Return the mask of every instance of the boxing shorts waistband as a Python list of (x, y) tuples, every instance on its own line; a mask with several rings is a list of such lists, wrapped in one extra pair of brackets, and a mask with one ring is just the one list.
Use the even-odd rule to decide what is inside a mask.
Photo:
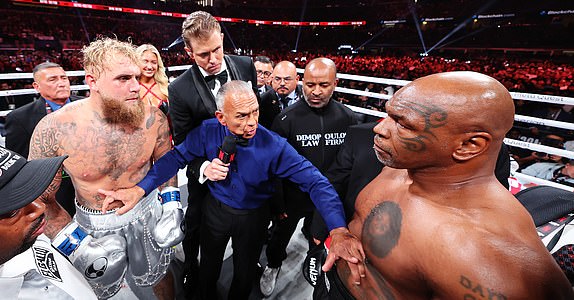
[(124, 214), (120, 215), (117, 215), (114, 210), (103, 213), (99, 210), (88, 208), (80, 204), (75, 199), (76, 209), (76, 213), (74, 217), (81, 224), (90, 224), (90, 229), (95, 230), (110, 229), (122, 227), (136, 220), (146, 216), (147, 213), (154, 209), (161, 209), (161, 205), (158, 199), (158, 190), (156, 189), (147, 196), (143, 198), (130, 210)]

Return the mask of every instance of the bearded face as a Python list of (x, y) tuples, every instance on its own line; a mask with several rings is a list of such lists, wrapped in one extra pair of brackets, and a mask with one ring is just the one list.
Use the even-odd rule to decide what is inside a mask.
[(103, 70), (98, 74), (94, 74), (90, 72), (86, 72), (86, 79), (90, 86), (90, 90), (96, 98), (100, 98), (103, 117), (111, 124), (125, 125), (134, 128), (141, 127), (145, 117), (145, 106), (139, 96), (140, 85), (138, 79), (141, 73), (140, 69), (136, 61), (127, 56), (117, 53), (111, 53), (103, 65)]
[(101, 97), (103, 105), (103, 114), (107, 121), (113, 124), (122, 124), (127, 125), (131, 127), (137, 127), (141, 125), (144, 119), (145, 115), (145, 106), (143, 102), (139, 101), (132, 103), (127, 102), (118, 100), (103, 94), (101, 94)]

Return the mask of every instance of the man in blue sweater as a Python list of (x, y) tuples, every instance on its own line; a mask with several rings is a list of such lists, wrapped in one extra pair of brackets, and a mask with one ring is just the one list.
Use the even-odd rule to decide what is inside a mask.
[[(249, 84), (239, 81), (232, 81), (223, 85), (216, 98), (217, 109), (216, 118), (204, 121), (202, 125), (190, 132), (184, 141), (157, 161), (144, 179), (132, 188), (114, 191), (99, 191), (107, 196), (103, 204), (103, 211), (112, 201), (119, 200), (126, 206), (120, 211), (127, 211), (144, 196), (177, 173), (180, 168), (184, 168), (190, 161), (198, 157), (205, 157), (211, 162), (202, 173), (207, 181), (211, 195), (204, 205), (205, 217), (202, 221), (201, 230), (200, 294), (202, 299), (216, 299), (216, 283), (219, 277), (225, 249), (230, 237), (233, 242), (234, 275), (229, 292), (230, 299), (248, 299), (256, 273), (255, 266), (261, 252), (269, 213), (267, 203), (273, 192), (272, 180), (277, 177), (287, 179), (299, 185), (302, 190), (309, 193), (312, 200), (328, 226), (333, 242), (324, 268), (328, 270), (339, 257), (347, 260), (358, 285), (364, 272), (362, 261), (364, 253), (358, 239), (347, 230), (342, 205), (338, 195), (325, 177), (306, 159), (302, 156), (283, 138), (263, 127), (258, 127), (259, 104)], [(234, 136), (238, 145), (234, 160), (225, 164), (218, 158), (219, 148), (226, 136)]]

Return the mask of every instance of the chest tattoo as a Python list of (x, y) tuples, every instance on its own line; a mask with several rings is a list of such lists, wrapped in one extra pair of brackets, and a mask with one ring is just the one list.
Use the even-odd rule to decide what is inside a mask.
[(378, 258), (385, 258), (396, 246), (400, 237), (402, 222), (402, 212), (397, 203), (389, 201), (384, 201), (375, 206), (370, 212), (365, 220), (362, 232), (362, 238), (365, 243), (366, 250), (370, 252)]
[(141, 129), (138, 129), (132, 133), (123, 132), (125, 130), (116, 128), (115, 130), (110, 130), (98, 136), (98, 133), (95, 133), (99, 144), (104, 146), (107, 159), (107, 163), (102, 164), (99, 171), (103, 174), (108, 174), (112, 179), (117, 180), (122, 175), (126, 173), (127, 169), (137, 162), (142, 155), (142, 149), (145, 142), (145, 137)]

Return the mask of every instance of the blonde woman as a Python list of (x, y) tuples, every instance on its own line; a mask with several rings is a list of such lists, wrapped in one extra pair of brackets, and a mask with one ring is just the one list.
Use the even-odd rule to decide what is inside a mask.
[(143, 44), (136, 49), (136, 52), (139, 59), (141, 74), (139, 81), (140, 85), (140, 89), (139, 93), (141, 99), (144, 103), (146, 105), (158, 107), (168, 118), (169, 126), (171, 135), (169, 136), (172, 143), (173, 129), (168, 113), (169, 109), (168, 102), (168, 78), (165, 72), (165, 68), (159, 52), (156, 47), (150, 44)]
[(140, 61), (141, 75), (139, 80), (140, 86), (140, 97), (146, 105), (154, 106), (160, 108), (167, 116), (168, 90), (168, 79), (165, 72), (165, 68), (158, 50), (152, 44), (143, 44), (136, 49), (136, 52)]

